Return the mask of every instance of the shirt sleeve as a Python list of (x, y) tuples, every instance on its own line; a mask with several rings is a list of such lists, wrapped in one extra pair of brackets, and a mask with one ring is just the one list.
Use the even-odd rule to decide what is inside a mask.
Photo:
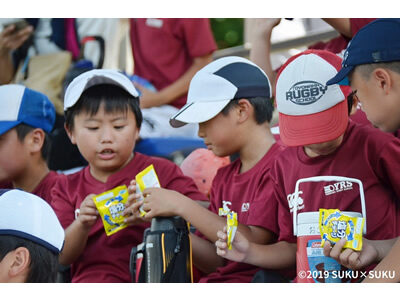
[(161, 167), (161, 171), (162, 170), (159, 176), (160, 183), (162, 187), (167, 189), (174, 190), (188, 197), (193, 200), (207, 201), (208, 200), (207, 196), (200, 192), (194, 182), (192, 178), (185, 176), (177, 165), (169, 161), (165, 161), (165, 163), (162, 167), (161, 166), (157, 167), (157, 170)]
[(276, 209), (276, 223), (278, 227), (277, 231), (278, 235), (278, 241), (285, 241), (291, 243), (296, 243), (296, 238), (293, 234), (293, 217), (291, 209), (286, 194), (284, 180), (285, 182), (285, 177), (283, 172), (279, 164), (275, 163), (273, 168), (271, 172), (271, 182), (270, 197), (275, 200), (277, 208)]
[(375, 20), (375, 18), (350, 18), (350, 23), (352, 36), (353, 36), (363, 27), (369, 23)]
[(183, 36), (189, 55), (193, 58), (202, 56), (213, 53), (217, 48), (213, 35), (210, 24), (209, 19), (180, 19), (180, 30)]
[(400, 187), (399, 183), (400, 181), (400, 158), (400, 139), (394, 138), (388, 142), (384, 144), (381, 151), (378, 155), (377, 164), (375, 169), (378, 176), (381, 182), (386, 183), (394, 192), (396, 194), (398, 203), (400, 204)]
[(274, 192), (274, 194), (277, 199), (279, 199), (278, 203), (277, 214), (279, 230), (279, 236), (278, 241), (285, 241), (291, 243), (296, 243), (297, 239), (293, 232), (293, 216), (289, 207), (288, 202), (276, 189)]
[(68, 195), (69, 195), (67, 190), (68, 182), (65, 175), (65, 177), (59, 179), (51, 191), (51, 204), (60, 222), (64, 229), (68, 227), (75, 219), (75, 207), (71, 202)]
[(277, 200), (274, 194), (274, 184), (271, 179), (270, 172), (267, 172), (262, 178), (258, 186), (259, 187), (255, 196), (251, 203), (248, 220), (248, 225), (257, 226), (268, 229), (270, 231), (276, 234), (280, 233), (278, 227), (277, 211), (278, 205)]

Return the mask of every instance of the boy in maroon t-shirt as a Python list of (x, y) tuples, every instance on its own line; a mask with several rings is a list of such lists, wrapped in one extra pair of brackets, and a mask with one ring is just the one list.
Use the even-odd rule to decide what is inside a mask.
[(53, 128), (55, 119), (55, 110), (54, 106), (48, 98), (43, 94), (20, 85), (12, 84), (0, 86), (0, 187), (5, 188), (18, 188), (41, 197), (50, 203), (50, 190), (60, 176), (55, 171), (50, 171), (46, 161), (49, 153), (50, 143), (49, 134)]
[[(273, 242), (278, 234), (276, 220), (276, 206), (265, 198), (266, 189), (269, 178), (269, 172), (273, 162), (282, 150), (282, 146), (276, 143), (268, 127), (272, 116), (271, 86), (266, 75), (258, 66), (246, 59), (238, 57), (225, 57), (212, 62), (195, 74), (190, 84), (187, 104), (169, 121), (174, 128), (189, 123), (199, 123), (198, 135), (203, 138), (208, 148), (216, 155), (222, 157), (238, 153), (240, 158), (230, 164), (219, 169), (212, 183), (209, 209), (200, 206), (181, 194), (163, 189), (152, 188), (144, 191), (145, 197), (143, 208), (147, 211), (146, 220), (158, 216), (179, 215), (194, 225), (203, 238), (193, 234), (193, 260), (196, 267), (205, 274), (199, 282), (250, 282), (259, 268), (245, 264), (223, 260), (215, 254), (216, 231), (227, 223), (225, 215), (230, 211), (236, 212), (239, 224), (238, 228), (248, 239), (261, 244)], [(222, 215), (218, 216), (221, 208), (223, 210)], [(130, 199), (138, 197), (132, 194)], [(133, 206), (137, 209), (139, 202)]]
[(129, 262), (131, 248), (142, 242), (144, 230), (149, 224), (137, 224), (129, 209), (125, 209), (124, 215), (129, 226), (107, 237), (102, 222), (93, 200), (93, 196), (122, 185), (128, 185), (137, 174), (153, 163), (158, 176), (161, 186), (180, 192), (196, 200), (207, 200), (206, 196), (198, 191), (192, 179), (183, 175), (178, 166), (165, 159), (150, 157), (133, 151), (142, 120), (137, 91), (130, 80), (120, 72), (109, 70), (93, 70), (76, 77), (67, 88), (64, 103), (66, 124), (65, 128), (72, 142), (77, 145), (82, 155), (89, 163), (88, 167), (74, 174), (62, 177), (54, 189), (52, 205), (62, 225), (66, 230), (66, 242), (60, 257), (60, 263), (67, 265), (71, 264), (71, 272), (72, 282), (130, 282)]
[(279, 243), (267, 246), (251, 244), (239, 234), (235, 238), (234, 245), (235, 251), (226, 251), (226, 233), (219, 231), (218, 235), (221, 240), (217, 242), (217, 253), (224, 257), (253, 264), (267, 268), (281, 269), (294, 266), (296, 261), (296, 238), (293, 233), (293, 210), (296, 205), (298, 213), (317, 211), (321, 208), (338, 209), (345, 211), (362, 212), (358, 186), (349, 182), (309, 182), (301, 184), (298, 195), (294, 195), (296, 182), (300, 179), (317, 176), (339, 176), (359, 179), (363, 184), (365, 197), (367, 232), (366, 237), (378, 239), (395, 237), (399, 231), (397, 221), (398, 213), (397, 206), (400, 195), (400, 188), (397, 183), (400, 179), (399, 169), (400, 161), (395, 159), (400, 153), (400, 141), (396, 138), (368, 126), (363, 126), (348, 120), (349, 108), (345, 97), (350, 92), (348, 87), (335, 85), (329, 87), (325, 86), (326, 79), (336, 74), (341, 65), (341, 58), (329, 52), (320, 50), (308, 50), (289, 59), (278, 74), (276, 99), (279, 112), (281, 140), (289, 146), (277, 159), (271, 172), (272, 179), (266, 197), (277, 202), (279, 215), (275, 221), (279, 224)]
[[(397, 137), (400, 129), (400, 19), (384, 18), (375, 21), (362, 28), (354, 37), (346, 50), (341, 70), (337, 75), (329, 80), (327, 84), (339, 84), (350, 85), (356, 98), (358, 98), (369, 120), (378, 128), (386, 132), (397, 132)], [(338, 260), (341, 264), (354, 269), (362, 268), (372, 262), (379, 263), (374, 270), (376, 276), (367, 277), (363, 282), (400, 282), (400, 239), (398, 238), (387, 240), (376, 240), (372, 241), (364, 238), (362, 251), (355, 252), (350, 249), (342, 249), (345, 240), (340, 241), (332, 248), (328, 242), (324, 248), (325, 255), (330, 256)], [(383, 276), (388, 271), (395, 276)], [(399, 161), (399, 155), (393, 159)]]

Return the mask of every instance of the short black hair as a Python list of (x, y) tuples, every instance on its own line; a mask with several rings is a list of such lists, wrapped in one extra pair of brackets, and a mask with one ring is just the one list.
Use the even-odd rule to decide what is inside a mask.
[[(253, 107), (254, 109), (254, 116), (256, 123), (260, 125), (266, 122), (270, 122), (272, 118), (273, 112), (274, 111), (273, 100), (269, 98), (263, 97), (255, 97), (251, 98), (247, 98), (247, 99)], [(238, 104), (239, 100), (244, 98), (239, 98), (241, 99), (234, 99), (229, 102), (224, 108), (221, 112), (223, 115), (227, 115), (232, 108), (239, 105)]]
[[(31, 126), (21, 123), (15, 127), (17, 134), (18, 139), (19, 139), (22, 143), (26, 136), (26, 135), (33, 131), (35, 128)], [(48, 162), (50, 150), (51, 150), (51, 139), (49, 134), (45, 131), (44, 130), (45, 136), (44, 141), (41, 150), (41, 154), (43, 159), (47, 162)]]
[[(392, 62), (383, 62), (367, 64), (358, 65), (353, 71), (356, 70), (366, 79), (368, 79), (373, 71), (378, 68), (382, 68), (390, 70), (399, 74), (400, 74), (400, 61), (394, 61)], [(351, 76), (353, 72), (349, 75), (351, 79)]]
[(69, 108), (65, 113), (65, 124), (68, 129), (72, 131), (74, 126), (74, 117), (83, 111), (89, 113), (90, 115), (94, 115), (98, 112), (100, 105), (104, 102), (105, 111), (108, 113), (119, 111), (127, 112), (129, 108), (135, 116), (138, 129), (140, 129), (143, 118), (139, 103), (139, 98), (133, 96), (121, 87), (110, 84), (99, 84), (91, 87), (84, 91), (78, 100), (76, 104)]
[(59, 263), (58, 262), (58, 255), (46, 248), (29, 240), (22, 238), (10, 235), (0, 235), (0, 261), (10, 252), (20, 247), (23, 247), (29, 250), (31, 261), (30, 260), (29, 272), (25, 282), (29, 283), (52, 283), (56, 282), (57, 275)]

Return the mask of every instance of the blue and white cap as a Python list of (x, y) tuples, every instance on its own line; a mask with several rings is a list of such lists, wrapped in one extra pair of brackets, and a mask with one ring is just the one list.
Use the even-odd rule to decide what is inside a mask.
[(121, 87), (123, 89), (134, 97), (138, 97), (139, 95), (138, 91), (135, 88), (132, 81), (128, 77), (122, 73), (118, 71), (109, 69), (95, 69), (83, 73), (76, 77), (68, 86), (65, 93), (64, 102), (64, 111), (68, 110), (68, 109), (76, 104), (85, 90), (93, 86), (103, 84), (109, 84)]
[(172, 127), (180, 127), (189, 123), (201, 123), (209, 120), (216, 116), (231, 100), (243, 98), (262, 97), (271, 98), (271, 86), (268, 78), (264, 71), (252, 62), (242, 57), (231, 56), (218, 59), (212, 62), (198, 71), (192, 79), (190, 83), (187, 100), (187, 104), (181, 108), (179, 112), (170, 119), (170, 123)]
[(44, 247), (57, 254), (61, 252), (64, 244), (65, 235), (64, 230), (59, 221), (54, 211), (46, 201), (36, 195), (16, 189), (11, 190), (7, 189), (0, 189), (0, 235), (10, 235), (26, 239), (34, 242)]
[(22, 123), (36, 128), (40, 128), (49, 133), (50, 133), (54, 125), (56, 115), (54, 106), (47, 96), (39, 92), (30, 89), (24, 86), (15, 84), (0, 85), (0, 135), (1, 135), (13, 128)]

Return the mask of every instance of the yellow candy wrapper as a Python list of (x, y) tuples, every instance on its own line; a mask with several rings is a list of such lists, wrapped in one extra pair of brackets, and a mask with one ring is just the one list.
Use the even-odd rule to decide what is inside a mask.
[(128, 226), (124, 221), (124, 217), (122, 216), (128, 197), (128, 190), (126, 185), (122, 185), (124, 186), (119, 186), (113, 189), (100, 194), (93, 197), (94, 202), (97, 208), (102, 219), (106, 234), (109, 236)]
[(320, 209), (319, 222), (322, 243), (321, 244), (321, 248), (327, 240), (333, 244), (344, 238), (348, 239), (343, 248), (349, 248), (358, 251), (362, 250), (362, 235), (364, 223), (364, 218), (360, 217), (351, 217), (343, 214), (340, 210), (334, 209)]
[[(153, 164), (152, 164), (136, 175), (135, 179), (136, 181), (136, 192), (137, 194), (141, 194), (141, 198), (138, 200), (141, 201), (144, 199), (142, 193), (146, 188), (157, 187), (161, 187), (159, 180), (154, 168)], [(140, 215), (143, 217), (146, 213), (143, 209), (141, 205), (138, 211), (140, 211)]]
[(221, 216), (227, 216), (230, 211), (231, 210), (224, 210), (223, 208), (219, 208), (219, 210), (218, 215)]
[(238, 224), (237, 217), (237, 213), (233, 212), (229, 212), (227, 215), (227, 237), (228, 235), (227, 241), (227, 245), (229, 250), (233, 249), (232, 248), (232, 243), (234, 239), (236, 232)]

